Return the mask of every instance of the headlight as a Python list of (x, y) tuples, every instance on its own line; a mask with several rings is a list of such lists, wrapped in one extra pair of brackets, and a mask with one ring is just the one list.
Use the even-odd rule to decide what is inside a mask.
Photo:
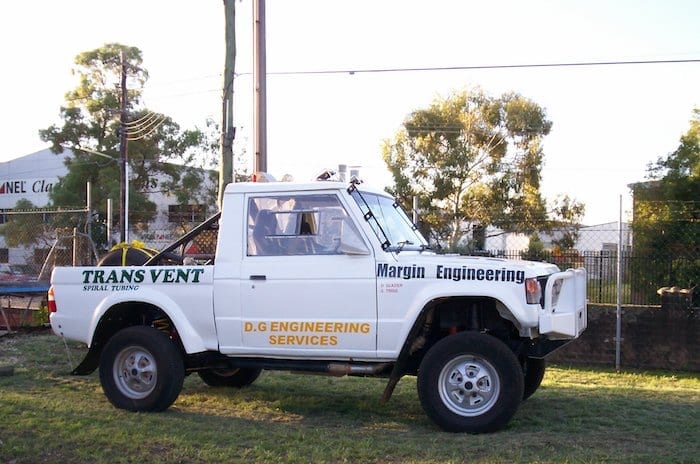
[(553, 285), (552, 288), (552, 308), (556, 308), (558, 300), (559, 297), (563, 286), (564, 280), (562, 279), (557, 279)]

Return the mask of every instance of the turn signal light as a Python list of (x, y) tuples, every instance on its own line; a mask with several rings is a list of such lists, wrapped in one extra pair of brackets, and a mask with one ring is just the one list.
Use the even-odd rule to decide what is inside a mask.
[(536, 278), (527, 278), (525, 282), (526, 300), (528, 304), (539, 304), (542, 294), (541, 286), (539, 282)]

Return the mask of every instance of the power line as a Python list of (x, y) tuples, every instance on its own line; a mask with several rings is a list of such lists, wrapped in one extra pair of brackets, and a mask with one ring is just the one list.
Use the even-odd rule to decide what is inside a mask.
[[(507, 69), (550, 68), (579, 67), (608, 66), (648, 65), (671, 64), (685, 64), (700, 63), (700, 59), (670, 59), (648, 60), (628, 60), (568, 62), (511, 64), (442, 66), (428, 67), (400, 67), (356, 69), (348, 68), (343, 69), (275, 71), (267, 72), (267, 75), (281, 76), (290, 75), (306, 75), (359, 74), (413, 72), (426, 72), (472, 70)], [(218, 91), (222, 89), (207, 89), (160, 96), (150, 97), (151, 100), (156, 99), (171, 98)], [(210, 79), (214, 75), (207, 75), (184, 80), (171, 82), (175, 83)], [(80, 96), (82, 97), (65, 98), (66, 102), (85, 100), (92, 96)], [(164, 86), (163, 82), (149, 85), (139, 90), (151, 89)], [(252, 72), (236, 72), (234, 76), (245, 76), (252, 75)]]
[[(268, 72), (267, 75), (312, 75), (335, 74), (385, 73), (404, 72), (448, 71), (471, 70), (506, 69), (541, 68), (608, 66), (639, 65), (700, 63), (700, 59), (671, 59), (667, 60), (596, 61), (574, 62), (542, 63), (516, 64), (474, 65), (450, 66), (422, 67), (403, 67), (381, 68), (351, 69), (309, 70)], [(252, 72), (235, 73), (236, 76), (251, 75)]]
[(145, 124), (141, 127), (133, 129), (128, 127), (125, 129), (127, 138), (127, 140), (132, 141), (141, 139), (147, 137), (151, 135), (168, 119), (167, 116), (161, 114), (153, 113), (156, 117)]
[(149, 111), (146, 115), (136, 120), (132, 121), (128, 121), (124, 124), (127, 128), (131, 129), (135, 129), (143, 126), (149, 123), (154, 119), (158, 117), (157, 113)]
[[(583, 67), (606, 66), (653, 65), (668, 64), (687, 64), (700, 63), (700, 59), (669, 59), (667, 60), (594, 61), (576, 62), (541, 63), (511, 64), (479, 65), (424, 67), (402, 67), (354, 69), (350, 68), (342, 69), (314, 70), (279, 71), (268, 72), (267, 75), (276, 76), (306, 75), (361, 74), (393, 73), (406, 72), (429, 72), (473, 70), (511, 69), (548, 68)], [(206, 93), (218, 92), (222, 89), (216, 89), (196, 90), (160, 96), (151, 96), (149, 100), (167, 99)], [(236, 72), (234, 76), (245, 76), (252, 75), (252, 72)], [(76, 97), (65, 101), (75, 101), (90, 98), (88, 97)], [(191, 81), (208, 78), (211, 76), (204, 76), (200, 78), (192, 78)], [(148, 85), (148, 89), (159, 86)], [(139, 90), (146, 90), (145, 86)]]
[(148, 137), (155, 133), (156, 130), (164, 123), (165, 119), (166, 118), (163, 118), (147, 132), (136, 135), (128, 134), (126, 140), (130, 141), (134, 141), (147, 138)]

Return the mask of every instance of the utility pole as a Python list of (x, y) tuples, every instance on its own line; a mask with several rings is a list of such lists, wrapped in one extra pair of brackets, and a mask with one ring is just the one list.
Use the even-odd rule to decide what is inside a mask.
[(233, 86), (235, 67), (236, 50), (235, 31), (235, 0), (223, 0), (225, 17), (225, 34), (226, 48), (224, 78), (223, 86), (222, 107), (221, 144), (218, 200), (219, 208), (221, 208), (225, 188), (228, 183), (235, 181), (232, 144), (235, 137), (235, 129), (233, 125)]
[(255, 162), (254, 173), (263, 172), (267, 172), (267, 149), (266, 108), (266, 56), (265, 33), (265, 0), (254, 0), (254, 67), (255, 97), (254, 101), (255, 115)]
[(127, 165), (128, 161), (127, 136), (127, 89), (126, 85), (127, 77), (127, 66), (124, 49), (122, 49), (120, 54), (121, 70), (121, 96), (120, 119), (120, 175), (120, 242), (127, 242), (129, 241), (128, 232), (127, 197)]

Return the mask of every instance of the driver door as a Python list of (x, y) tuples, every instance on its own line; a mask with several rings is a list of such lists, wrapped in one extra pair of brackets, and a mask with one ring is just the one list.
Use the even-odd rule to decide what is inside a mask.
[(241, 336), (243, 350), (266, 355), (289, 354), (369, 359), (376, 357), (376, 326), (377, 318), (375, 260), (370, 248), (335, 192), (309, 194), (251, 196), (247, 198), (248, 233), (247, 248), (241, 266)]

